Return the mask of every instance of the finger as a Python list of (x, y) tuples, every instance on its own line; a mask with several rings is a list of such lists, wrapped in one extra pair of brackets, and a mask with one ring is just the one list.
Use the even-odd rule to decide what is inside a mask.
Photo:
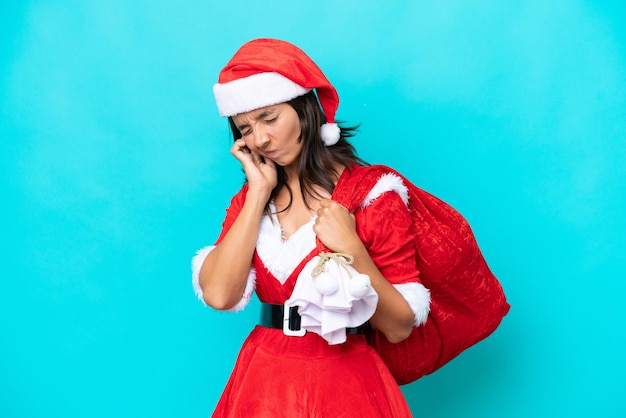
[(243, 139), (239, 139), (235, 141), (233, 145), (233, 149), (237, 151), (242, 151), (246, 152), (249, 151), (249, 150), (244, 140)]
[(235, 156), (237, 159), (241, 160), (245, 155), (249, 154), (250, 151), (243, 140), (239, 139), (241, 140), (236, 140), (231, 148), (231, 154)]
[(244, 150), (234, 150), (233, 149), (232, 154), (241, 164), (245, 168), (255, 164), (254, 163), (250, 154), (245, 152)]
[(269, 166), (267, 167), (275, 168), (276, 166), (274, 161), (270, 159), (266, 158), (264, 158), (265, 164)]
[(327, 209), (336, 213), (336, 211), (347, 211), (347, 210), (344, 206), (337, 202), (331, 199), (322, 199), (320, 202), (320, 207)]
[(253, 161), (256, 165), (258, 165), (262, 163), (262, 160), (260, 156), (256, 153), (252, 151), (250, 151), (251, 156)]

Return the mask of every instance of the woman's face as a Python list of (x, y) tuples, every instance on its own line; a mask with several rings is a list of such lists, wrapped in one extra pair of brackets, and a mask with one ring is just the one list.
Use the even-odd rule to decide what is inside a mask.
[(239, 130), (248, 148), (262, 157), (267, 158), (284, 167), (295, 166), (303, 146), (300, 140), (301, 130), (300, 120), (295, 110), (289, 104), (284, 103), (276, 105), (268, 106), (248, 112), (239, 114), (232, 118), (235, 125)]

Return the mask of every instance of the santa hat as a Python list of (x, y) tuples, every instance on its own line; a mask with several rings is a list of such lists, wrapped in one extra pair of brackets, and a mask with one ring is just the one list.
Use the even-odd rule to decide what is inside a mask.
[(237, 52), (219, 74), (218, 83), (214, 85), (214, 93), (220, 116), (232, 116), (267, 106), (285, 102), (305, 94), (315, 88), (317, 96), (327, 121), (321, 128), (321, 138), (327, 146), (334, 145), (340, 139), (340, 130), (334, 120), (339, 101), (338, 94), (317, 65), (299, 48), (287, 42), (274, 39), (257, 39), (246, 43)]

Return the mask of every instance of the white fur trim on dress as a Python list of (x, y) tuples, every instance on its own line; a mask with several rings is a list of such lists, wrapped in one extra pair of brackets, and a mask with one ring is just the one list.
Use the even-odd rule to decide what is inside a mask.
[[(202, 302), (206, 304), (203, 297), (203, 291), (199, 284), (199, 278), (200, 270), (208, 254), (216, 248), (216, 246), (208, 246), (196, 252), (196, 254), (192, 260), (192, 285), (197, 296)], [(256, 273), (255, 269), (251, 267), (246, 283), (246, 285), (242, 297), (238, 303), (227, 311), (236, 312), (242, 310), (249, 302), (256, 285)]]
[(316, 236), (312, 227), (314, 218), (300, 228), (285, 241), (282, 237), (281, 227), (275, 214), (275, 207), (271, 204), (270, 209), (272, 216), (266, 215), (262, 218), (256, 247), (257, 253), (263, 264), (274, 277), (283, 285), (287, 279), (304, 258), (315, 249), (316, 243)]
[(399, 284), (393, 285), (403, 296), (410, 306), (415, 315), (415, 325), (418, 326), (426, 322), (430, 309), (430, 291), (420, 283), (414, 282), (409, 283)]
[(408, 189), (403, 183), (401, 178), (392, 173), (388, 173), (381, 176), (374, 187), (370, 191), (363, 201), (360, 206), (365, 207), (369, 205), (384, 193), (389, 191), (393, 191), (397, 193), (405, 204), (408, 205)]
[(213, 88), (214, 94), (219, 112), (221, 116), (231, 116), (268, 106), (285, 102), (308, 93), (311, 89), (305, 88), (295, 83), (291, 80), (276, 72), (268, 72), (256, 74), (221, 84), (219, 83), (215, 84)]

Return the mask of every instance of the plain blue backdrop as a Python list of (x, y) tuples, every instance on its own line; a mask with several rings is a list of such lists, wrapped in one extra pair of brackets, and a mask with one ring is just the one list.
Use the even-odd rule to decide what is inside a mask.
[(258, 37), (278, 37), (299, 45), (322, 67), (341, 95), (338, 119), (362, 125), (354, 143), (365, 160), (390, 165), (461, 211), (472, 225), (485, 255), (504, 287), (513, 308), (496, 333), (432, 375), (402, 388), (416, 417), (626, 417), (624, 339), (626, 169), (626, 8), (623, 1), (400, 1), (396, 2), (192, 1), (39, 1), (4, 1), (0, 20), (0, 191), (0, 417), (207, 417), (211, 412), (228, 377), (241, 343), (258, 318), (258, 301), (239, 314), (217, 313), (197, 302), (191, 288), (190, 260), (196, 250), (215, 241), (230, 197), (242, 185), (242, 172), (228, 152), (231, 143), (226, 121), (218, 116), (211, 92), (220, 69), (243, 42)]

